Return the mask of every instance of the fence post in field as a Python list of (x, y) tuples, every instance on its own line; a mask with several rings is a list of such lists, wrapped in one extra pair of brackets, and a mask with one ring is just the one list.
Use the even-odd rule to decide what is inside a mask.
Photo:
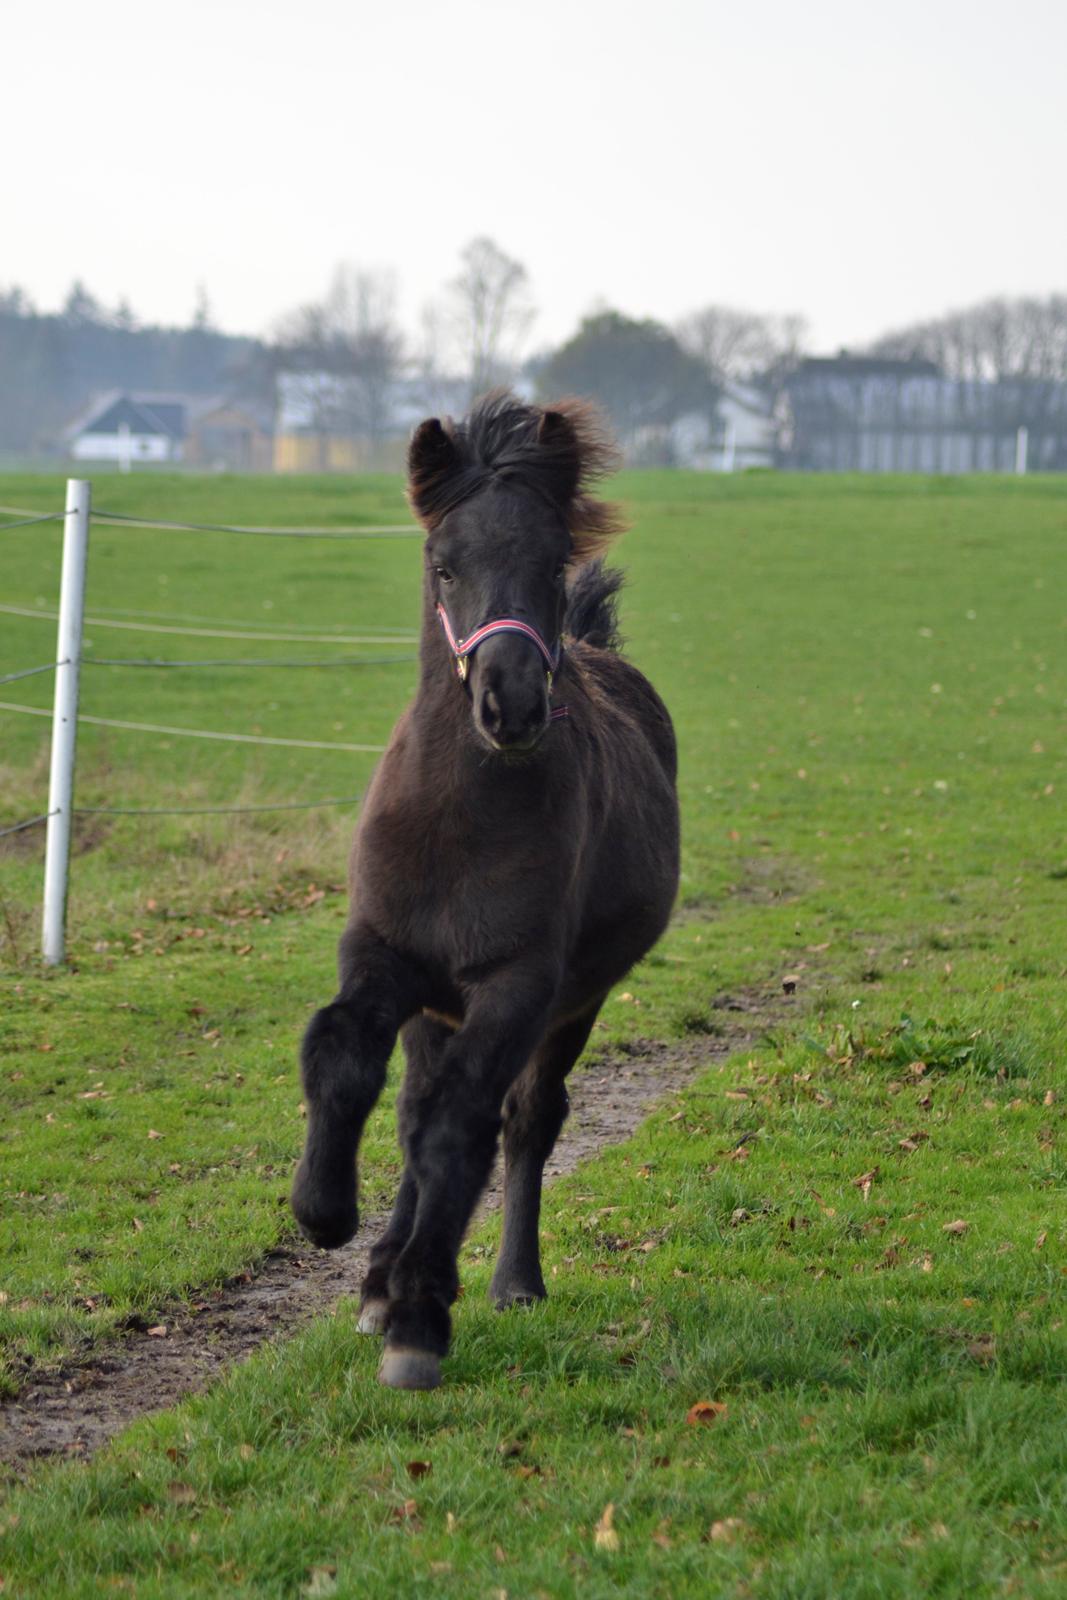
[(90, 517), (91, 486), (88, 481), (68, 480), (65, 517), (58, 627), (47, 827), (42, 948), (46, 965), (61, 964), (65, 954), (65, 919), (73, 805), (74, 773), (85, 589)]
[(1018, 428), (1016, 438), (1015, 465), (1015, 474), (1020, 475), (1025, 475), (1027, 471), (1028, 441), (1028, 430), (1025, 425)]

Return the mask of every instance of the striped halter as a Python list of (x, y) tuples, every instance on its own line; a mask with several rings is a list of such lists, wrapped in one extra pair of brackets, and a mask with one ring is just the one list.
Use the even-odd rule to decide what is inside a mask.
[[(478, 627), (465, 639), (457, 639), (444, 606), (438, 601), (436, 609), (449, 645), (455, 659), (457, 674), (461, 682), (465, 682), (468, 675), (470, 658), (479, 646), (494, 635), (505, 633), (516, 634), (526, 638), (537, 648), (545, 663), (548, 691), (551, 695), (553, 676), (558, 667), (562, 649), (558, 640), (554, 650), (549, 647), (537, 629), (518, 618), (496, 618)], [(559, 706), (551, 709), (550, 720), (556, 720), (569, 714), (567, 706)]]

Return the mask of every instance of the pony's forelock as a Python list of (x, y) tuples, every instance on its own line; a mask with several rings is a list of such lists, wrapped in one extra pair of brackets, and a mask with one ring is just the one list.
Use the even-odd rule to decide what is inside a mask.
[(591, 491), (599, 479), (616, 470), (621, 460), (614, 440), (595, 405), (573, 397), (545, 406), (526, 403), (507, 390), (495, 390), (483, 397), (461, 422), (429, 420), (416, 429), (409, 452), (408, 499), (417, 518), (431, 532), (451, 510), (495, 480), (536, 492), (559, 510), (570, 532), (573, 562), (579, 565), (602, 553), (624, 527), (620, 507), (594, 497)]

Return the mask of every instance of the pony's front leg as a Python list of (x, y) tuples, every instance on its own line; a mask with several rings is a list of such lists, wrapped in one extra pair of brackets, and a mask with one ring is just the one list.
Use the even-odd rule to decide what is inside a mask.
[(364, 1124), (384, 1084), (388, 1062), (399, 1028), (417, 1005), (417, 977), (407, 964), (369, 932), (358, 927), (347, 930), (340, 948), (341, 989), (333, 1001), (315, 1013), (302, 1040), (301, 1063), (307, 1122), (305, 1149), (294, 1179), (291, 1200), (294, 1215), (304, 1236), (321, 1248), (336, 1248), (351, 1240), (358, 1227), (355, 1155)]
[(362, 1283), (359, 1325), (360, 1332), (375, 1334), (384, 1333), (388, 1310), (388, 1282), (393, 1265), (410, 1238), (417, 1210), (418, 1186), (406, 1154), (413, 1122), (410, 1100), (410, 1089), (431, 1081), (438, 1068), (440, 1056), (454, 1030), (431, 1017), (420, 1015), (410, 1019), (402, 1030), (401, 1037), (408, 1065), (406, 1078), (397, 1100), (398, 1137), (405, 1154), (405, 1166), (391, 1217), (385, 1230), (370, 1252), (368, 1270)]
[(502, 1100), (544, 1032), (557, 984), (555, 973), (506, 970), (468, 994), (464, 1024), (450, 1039), (420, 1082), (407, 1081), (411, 1122), (407, 1143), (408, 1164), (417, 1185), (417, 1208), (411, 1234), (389, 1273), (385, 1347), (379, 1377), (388, 1387), (433, 1388), (440, 1380), (440, 1359), (448, 1350), (451, 1331), (449, 1308), (458, 1293), (457, 1256), (469, 1219), (490, 1172), (499, 1136)]

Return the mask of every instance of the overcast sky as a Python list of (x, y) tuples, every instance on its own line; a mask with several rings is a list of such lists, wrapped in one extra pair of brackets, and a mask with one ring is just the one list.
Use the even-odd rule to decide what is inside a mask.
[(283, 311), (322, 292), (338, 260), (397, 269), (402, 319), (414, 330), (421, 307), (455, 271), (460, 247), (485, 232), (527, 265), (538, 313), (529, 348), (560, 340), (590, 308), (605, 304), (667, 320), (710, 302), (808, 315), (815, 349), (857, 344), (888, 328), (996, 293), (1067, 291), (1067, 3), (1063, 0), (819, 0), (724, 4), (708, 0), (401, 1), (192, 0), (151, 6), (126, 0), (6, 0), (0, 25), (5, 67), (0, 109), (0, 287), (21, 284), (45, 310), (58, 306), (75, 275), (108, 304), (126, 296), (142, 320), (188, 321), (200, 281), (221, 327), (259, 334)]

